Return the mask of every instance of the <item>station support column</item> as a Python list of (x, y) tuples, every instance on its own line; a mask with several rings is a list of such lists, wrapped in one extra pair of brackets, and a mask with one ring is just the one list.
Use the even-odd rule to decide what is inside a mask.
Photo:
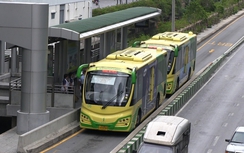
[(112, 42), (112, 39), (114, 39), (112, 36), (112, 32), (108, 32), (104, 33), (100, 35), (100, 46), (99, 59), (103, 59), (104, 58), (109, 54), (110, 54), (112, 49), (113, 49), (113, 46), (114, 42)]
[(127, 32), (128, 28), (126, 27), (122, 27), (121, 30), (121, 49), (123, 49), (127, 48), (128, 44), (127, 46)]
[(11, 76), (15, 76), (15, 75), (17, 72), (16, 66), (17, 68), (16, 64), (17, 58), (16, 60), (17, 54), (17, 48), (15, 47), (16, 48), (12, 48), (11, 51)]
[(61, 83), (63, 76), (61, 76), (60, 70), (62, 66), (60, 66), (61, 62), (60, 59), (61, 61), (61, 56), (62, 54), (60, 52), (60, 43), (56, 43), (54, 49), (55, 47), (54, 64), (54, 79), (55, 83), (59, 82), (61, 85)]
[(84, 52), (83, 56), (83, 60), (81, 60), (85, 63), (89, 63), (92, 62), (91, 57), (91, 48), (92, 50), (91, 46), (92, 44), (91, 40), (92, 42), (91, 38), (86, 38), (84, 41), (84, 51), (82, 52)]
[(48, 42), (48, 4), (31, 4), (23, 4), (24, 6), (21, 5), (22, 9), (29, 10), (30, 16), (28, 23), (31, 23), (24, 28), (28, 29), (25, 38), (32, 37), (23, 49), (22, 61), (21, 90), (21, 102), (20, 109), (17, 113), (17, 133), (22, 134), (27, 132), (39, 126), (49, 122), (49, 111), (46, 110), (47, 81), (47, 64)]
[(4, 73), (5, 59), (5, 52), (4, 47), (5, 49), (4, 44), (4, 42), (0, 40), (0, 75)]
[(105, 33), (104, 33), (100, 35), (100, 48), (99, 55), (99, 59), (103, 59), (105, 57), (106, 53), (105, 54), (106, 48), (106, 44), (105, 46), (106, 42)]
[(59, 64), (60, 70), (61, 80), (59, 81), (62, 81), (64, 74), (67, 73), (68, 67), (68, 57), (67, 50), (68, 40), (62, 40), (61, 42), (60, 40), (60, 45), (59, 49), (60, 53), (59, 56), (60, 54), (60, 60), (59, 58), (60, 62)]

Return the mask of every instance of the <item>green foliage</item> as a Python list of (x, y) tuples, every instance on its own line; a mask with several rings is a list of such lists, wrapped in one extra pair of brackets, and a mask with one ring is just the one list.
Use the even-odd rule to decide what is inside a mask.
[(151, 36), (142, 34), (143, 35), (139, 35), (141, 36), (134, 38), (136, 37), (131, 38), (128, 43), (129, 46), (133, 46), (131, 45), (136, 41), (141, 41), (146, 40), (151, 38)]
[(135, 2), (127, 4), (122, 4), (114, 6), (104, 7), (106, 8), (101, 8), (93, 9), (92, 13), (94, 18), (95, 15), (96, 16), (101, 15), (107, 13), (109, 13), (122, 10), (134, 7), (144, 6), (151, 7), (159, 8), (156, 2), (153, 1), (155, 0), (140, 0)]
[[(193, 23), (195, 23), (202, 20), (201, 24), (199, 24), (191, 30), (195, 33), (201, 32), (205, 28), (217, 23), (220, 19), (228, 16), (238, 11), (239, 9), (244, 7), (244, 2), (241, 0), (175, 0), (175, 20), (176, 18), (175, 25), (175, 29), (176, 31), (188, 26)], [(134, 41), (150, 39), (150, 35), (155, 34), (160, 32), (171, 31), (172, 4), (172, 0), (139, 0), (132, 3), (114, 6), (103, 8), (93, 9), (92, 15), (95, 16), (122, 10), (133, 7), (144, 6), (149, 7), (153, 7), (161, 9), (161, 16), (153, 18), (156, 22), (156, 28), (151, 28), (149, 33), (146, 32), (149, 30), (139, 30), (136, 34), (131, 32), (128, 36), (129, 43), (130, 47)], [(209, 18), (214, 12), (218, 13), (218, 16), (214, 16)], [(232, 4), (238, 4), (234, 7), (230, 7), (234, 5)]]
[(176, 20), (175, 25), (175, 29), (176, 31), (188, 26), (189, 24), (189, 22), (183, 18), (180, 18), (182, 19)]
[(158, 29), (157, 33), (167, 31), (171, 31), (171, 22), (159, 22), (158, 24), (158, 28), (156, 29)]
[(196, 1), (192, 1), (186, 8), (184, 15), (184, 17), (187, 21), (188, 20), (189, 23), (193, 23), (199, 20), (207, 19), (208, 15), (207, 17), (207, 13), (200, 4)]
[(220, 14), (220, 15), (224, 13), (224, 8), (222, 4), (221, 3), (217, 3), (216, 6), (216, 7), (215, 11)]
[[(93, 17), (96, 16), (101, 15), (107, 13), (109, 13), (122, 10), (133, 7), (145, 6), (148, 7), (153, 7), (161, 9), (161, 19), (164, 21), (168, 21), (171, 17), (172, 11), (171, 13), (172, 7), (172, 1), (170, 0), (141, 0), (131, 3), (127, 4), (123, 4), (115, 6), (113, 6), (102, 8), (93, 9), (93, 13), (92, 11)], [(176, 0), (176, 18), (181, 18), (183, 15), (183, 11), (184, 11), (181, 5), (181, 0)]]
[(198, 3), (203, 7), (206, 12), (214, 12), (215, 10), (215, 5), (213, 4), (215, 4), (214, 0), (198, 0)]

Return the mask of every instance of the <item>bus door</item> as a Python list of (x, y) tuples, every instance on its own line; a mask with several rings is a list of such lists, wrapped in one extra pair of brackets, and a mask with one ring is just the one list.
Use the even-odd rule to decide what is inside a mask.
[(155, 107), (156, 97), (156, 87), (155, 82), (156, 78), (155, 71), (155, 63), (157, 62), (153, 62), (144, 69), (143, 80), (143, 96), (144, 94), (143, 103), (143, 113), (144, 115), (150, 111)]

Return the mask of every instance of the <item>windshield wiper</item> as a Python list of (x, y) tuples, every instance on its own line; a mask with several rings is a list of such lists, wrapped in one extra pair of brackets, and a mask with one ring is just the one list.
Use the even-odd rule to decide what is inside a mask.
[(123, 91), (121, 91), (121, 92), (113, 97), (104, 105), (103, 105), (102, 109), (104, 109), (113, 102), (116, 98), (117, 97), (123, 94)]

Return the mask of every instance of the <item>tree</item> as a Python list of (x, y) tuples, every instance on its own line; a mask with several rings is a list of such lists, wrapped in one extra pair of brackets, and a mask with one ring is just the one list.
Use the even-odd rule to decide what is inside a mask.
[(203, 7), (206, 12), (214, 12), (215, 8), (215, 4), (214, 0), (198, 0), (198, 3)]
[(192, 1), (186, 8), (185, 13), (184, 11), (184, 16), (188, 21), (189, 23), (193, 23), (199, 21), (199, 20), (203, 20), (207, 19), (208, 16), (207, 13), (200, 4), (196, 1)]

